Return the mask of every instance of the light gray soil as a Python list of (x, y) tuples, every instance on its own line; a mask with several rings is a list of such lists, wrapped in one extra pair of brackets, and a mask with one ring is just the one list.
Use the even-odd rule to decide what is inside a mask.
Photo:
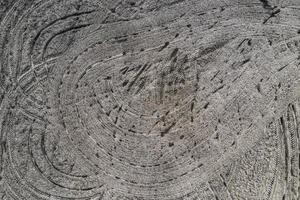
[(7, 200), (244, 200), (300, 200), (300, 195), (300, 70), (300, 0), (13, 0), (0, 0), (0, 200)]

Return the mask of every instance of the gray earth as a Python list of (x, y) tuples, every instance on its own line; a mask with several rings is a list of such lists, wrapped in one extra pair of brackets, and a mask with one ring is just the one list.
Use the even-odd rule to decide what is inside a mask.
[(295, 0), (0, 0), (0, 200), (9, 200), (187, 200), (300, 200), (300, 140), (299, 136), (300, 116), (300, 0)]

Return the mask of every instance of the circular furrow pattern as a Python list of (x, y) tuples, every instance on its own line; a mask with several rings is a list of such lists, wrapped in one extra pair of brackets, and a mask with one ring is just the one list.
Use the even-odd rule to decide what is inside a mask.
[(299, 199), (299, 151), (300, 144), (298, 128), (300, 75), (299, 71), (300, 29), (299, 24), (300, 6), (297, 1), (286, 2), (267, 0), (253, 1), (245, 0), (241, 1), (127, 0), (114, 1), (60, 0), (47, 1), (41, 0), (17, 0), (12, 2), (0, 1), (0, 199), (53, 199), (130, 200), (263, 199)]

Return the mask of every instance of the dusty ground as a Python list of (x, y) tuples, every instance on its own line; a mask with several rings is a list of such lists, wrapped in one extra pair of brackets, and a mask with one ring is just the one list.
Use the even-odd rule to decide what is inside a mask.
[(300, 118), (300, 0), (93, 0), (0, 0), (0, 200), (7, 200), (68, 200), (78, 199), (95, 200), (236, 200), (300, 200), (300, 151), (299, 132)]

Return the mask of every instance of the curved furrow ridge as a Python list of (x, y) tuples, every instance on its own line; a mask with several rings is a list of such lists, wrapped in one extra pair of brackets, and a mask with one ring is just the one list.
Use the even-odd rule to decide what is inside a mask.
[(94, 0), (0, 0), (0, 200), (210, 200), (300, 200), (300, 23), (300, 0), (294, 0)]

